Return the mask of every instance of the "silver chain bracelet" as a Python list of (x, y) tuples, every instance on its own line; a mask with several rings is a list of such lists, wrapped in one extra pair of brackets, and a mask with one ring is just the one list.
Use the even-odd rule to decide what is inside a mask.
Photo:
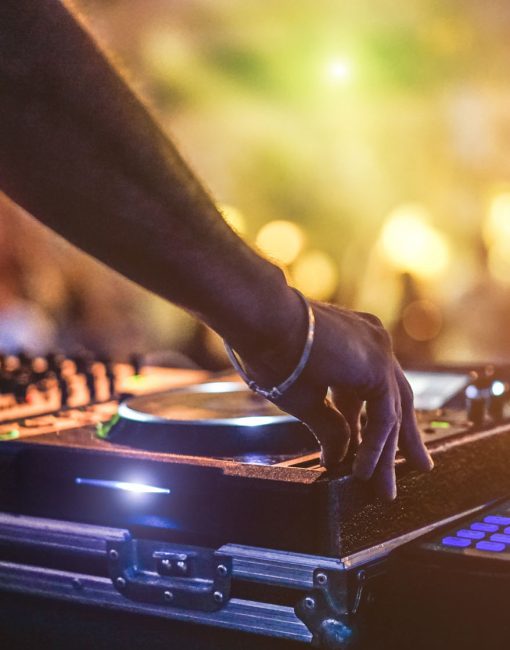
[(315, 318), (312, 307), (306, 298), (299, 290), (292, 288), (304, 304), (307, 312), (308, 320), (308, 330), (305, 344), (299, 361), (296, 367), (289, 377), (280, 384), (269, 389), (262, 388), (253, 380), (249, 378), (243, 365), (237, 354), (228, 343), (224, 341), (225, 348), (232, 365), (251, 390), (264, 397), (271, 400), (276, 400), (282, 397), (285, 392), (296, 382), (304, 369), (309, 359), (314, 339), (315, 329)]

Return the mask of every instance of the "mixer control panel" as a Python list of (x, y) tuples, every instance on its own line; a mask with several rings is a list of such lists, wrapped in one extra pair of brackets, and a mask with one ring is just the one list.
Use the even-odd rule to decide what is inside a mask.
[(86, 351), (71, 357), (54, 353), (43, 356), (32, 357), (24, 353), (16, 355), (0, 355), (0, 440), (9, 440), (106, 421), (116, 413), (120, 398), (164, 391), (179, 386), (204, 381), (208, 375), (205, 371), (163, 368), (143, 365), (141, 356), (137, 355), (125, 363), (114, 362), (107, 357), (98, 357)]

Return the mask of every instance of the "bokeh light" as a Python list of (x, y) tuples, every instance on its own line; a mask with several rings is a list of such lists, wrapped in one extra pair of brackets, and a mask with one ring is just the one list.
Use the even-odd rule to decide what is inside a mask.
[[(510, 360), (510, 163), (507, 142), (510, 131), (510, 95), (507, 81), (509, 12), (504, 0), (494, 3), (317, 3), (311, 0), (298, 3), (224, 2), (171, 2), (75, 0), (91, 28), (117, 62), (210, 192), (230, 204), (222, 208), (227, 223), (252, 244), (259, 229), (270, 219), (289, 218), (282, 230), (274, 225), (259, 234), (257, 245), (280, 265), (287, 278), (313, 297), (340, 298), (345, 307), (376, 313), (386, 324), (397, 323), (411, 355), (434, 354), (434, 361)], [(193, 321), (156, 298), (117, 280), (99, 266), (93, 267), (31, 220), (18, 227), (24, 217), (0, 199), (0, 241), (6, 262), (0, 289), (11, 282), (21, 297), (41, 306), (66, 346), (85, 343), (121, 356), (133, 350), (176, 348), (200, 363), (215, 346), (201, 336)], [(434, 308), (421, 300), (428, 299), (446, 316), (432, 346), (419, 342), (431, 334)], [(407, 272), (415, 283), (406, 291), (402, 279)]]
[(175, 80), (177, 70), (183, 66), (189, 64), (192, 59), (192, 52), (189, 43), (185, 37), (177, 31), (166, 28), (157, 27), (147, 31), (142, 42), (141, 55), (148, 69), (153, 77), (162, 81), (170, 81)]
[(482, 227), (482, 233), (488, 251), (487, 260), (487, 266), (490, 273), (498, 282), (510, 284), (510, 192), (507, 188), (494, 194), (489, 204), (487, 214)]
[(416, 300), (409, 304), (404, 310), (402, 316), (402, 323), (405, 331), (409, 337), (417, 341), (430, 341), (437, 337), (442, 328), (443, 318), (440, 308), (434, 303), (428, 300)]
[(426, 209), (419, 204), (408, 204), (399, 207), (390, 214), (383, 228), (380, 239), (383, 254), (390, 265), (401, 272), (407, 272), (419, 278), (431, 278), (445, 272), (449, 262), (449, 247), (445, 236), (429, 224), (430, 217)]
[(487, 217), (483, 226), (483, 234), (485, 242), (489, 246), (503, 239), (510, 242), (510, 191), (506, 191), (495, 195), (492, 199), (489, 206)]
[(500, 282), (510, 284), (510, 240), (503, 237), (499, 241), (495, 241), (490, 247), (488, 253), (488, 258), (487, 262), (489, 271), (494, 278)]
[(268, 257), (277, 262), (284, 265), (289, 265), (294, 261), (303, 249), (305, 242), (305, 236), (301, 227), (292, 222), (284, 220), (275, 220), (264, 225), (260, 230), (257, 235), (255, 244), (260, 251)]
[(329, 82), (335, 85), (345, 84), (351, 80), (353, 75), (353, 67), (351, 61), (345, 58), (335, 58), (328, 62), (325, 69), (326, 77)]
[(324, 252), (319, 250), (310, 250), (301, 255), (293, 266), (291, 275), (294, 286), (311, 298), (322, 300), (331, 299), (337, 287), (339, 276), (337, 266), (332, 258)]

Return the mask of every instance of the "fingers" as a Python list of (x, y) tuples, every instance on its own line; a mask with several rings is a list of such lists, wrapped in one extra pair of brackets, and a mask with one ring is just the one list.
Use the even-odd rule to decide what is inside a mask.
[(377, 394), (371, 396), (367, 401), (367, 422), (353, 467), (353, 472), (356, 477), (366, 481), (371, 478), (381, 458), (388, 439), (396, 427), (400, 428), (400, 415), (396, 407), (396, 382), (392, 378)]
[(327, 469), (334, 469), (345, 457), (348, 449), (350, 436), (350, 428), (344, 416), (328, 401), (324, 401), (320, 406), (314, 409), (301, 418), (318, 440), (321, 446), (321, 464)]
[(345, 388), (342, 389), (333, 387), (332, 390), (334, 406), (343, 414), (349, 426), (350, 432), (350, 440), (346, 458), (352, 460), (354, 457), (361, 441), (361, 422), (360, 422), (362, 406), (363, 403), (354, 390)]
[(413, 467), (421, 471), (430, 471), (433, 467), (433, 462), (422, 440), (416, 420), (411, 389), (400, 366), (395, 361), (395, 384), (393, 389), (390, 381), (386, 391), (381, 395), (367, 401), (367, 424), (353, 468), (354, 475), (364, 481), (372, 477), (375, 491), (382, 499), (391, 500), (396, 498), (395, 458), (398, 445), (404, 456)]
[(395, 467), (395, 459), (397, 451), (399, 429), (397, 424), (388, 437), (386, 443), (382, 452), (376, 469), (373, 476), (373, 481), (374, 489), (378, 496), (387, 501), (393, 501), (396, 497), (397, 493)]
[(399, 365), (395, 362), (395, 374), (401, 397), (402, 413), (402, 420), (399, 439), (399, 444), (400, 450), (408, 462), (416, 469), (420, 471), (430, 471), (434, 465), (432, 458), (428, 452), (420, 434), (414, 411), (412, 390)]

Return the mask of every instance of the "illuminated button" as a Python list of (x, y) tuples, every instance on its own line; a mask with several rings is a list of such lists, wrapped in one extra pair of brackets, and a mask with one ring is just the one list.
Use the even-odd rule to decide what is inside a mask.
[(510, 525), (510, 517), (507, 517), (495, 515), (491, 515), (484, 518), (484, 522), (492, 524), (495, 524), (499, 526), (506, 526)]
[(481, 541), (476, 544), (476, 548), (483, 551), (498, 552), (504, 551), (506, 549), (506, 545), (502, 543), (495, 542), (489, 541)]
[(510, 535), (502, 534), (492, 534), (490, 538), (491, 541), (504, 543), (505, 544), (510, 544)]
[(481, 531), (463, 529), (461, 530), (460, 530), (456, 533), (457, 537), (469, 539), (483, 539), (485, 535), (485, 533)]
[(434, 428), (435, 429), (447, 429), (451, 426), (450, 422), (446, 421), (439, 420), (435, 420), (430, 422), (430, 427)]
[(16, 439), (20, 437), (20, 431), (16, 429), (12, 429), (7, 431), (0, 433), (0, 441), (5, 441), (12, 440)]
[(442, 544), (446, 546), (457, 547), (466, 547), (470, 546), (471, 542), (469, 539), (463, 539), (456, 537), (446, 537), (442, 539)]
[(470, 528), (473, 530), (477, 531), (492, 532), (496, 532), (499, 528), (499, 526), (495, 524), (486, 523), (480, 522), (476, 522), (472, 524), (471, 524)]

